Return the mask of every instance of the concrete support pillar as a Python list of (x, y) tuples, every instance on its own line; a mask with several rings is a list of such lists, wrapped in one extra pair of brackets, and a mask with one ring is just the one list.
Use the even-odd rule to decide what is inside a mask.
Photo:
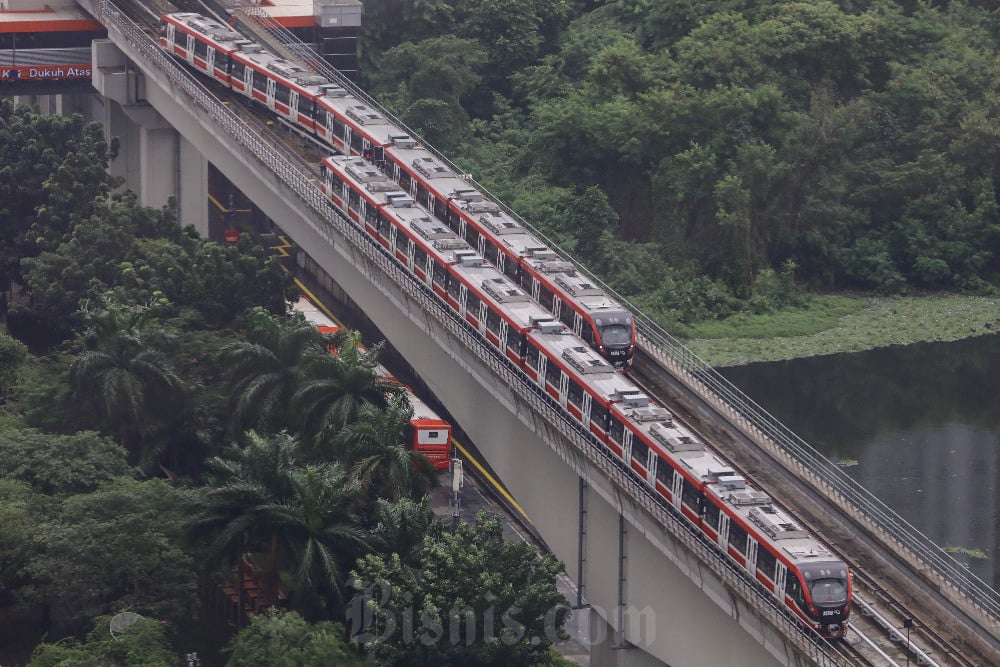
[(139, 126), (139, 182), (137, 190), (141, 205), (160, 208), (168, 204), (168, 199), (176, 193), (179, 173), (177, 135), (175, 131), (169, 128), (150, 128)]
[(178, 160), (179, 170), (177, 196), (179, 221), (181, 225), (193, 225), (203, 238), (208, 238), (209, 228), (208, 191), (208, 161), (195, 146), (178, 133)]
[(670, 666), (645, 652), (634, 647), (623, 647), (617, 640), (619, 633), (595, 611), (591, 609), (589, 614), (590, 622), (590, 635), (591, 641), (590, 664), (595, 666), (608, 667), (668, 667)]

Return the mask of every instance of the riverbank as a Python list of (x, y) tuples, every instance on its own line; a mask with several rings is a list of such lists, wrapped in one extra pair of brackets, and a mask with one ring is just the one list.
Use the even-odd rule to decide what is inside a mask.
[(938, 295), (895, 297), (861, 297), (814, 295), (808, 298), (807, 306), (766, 315), (739, 315), (723, 320), (698, 323), (690, 327), (691, 337), (683, 343), (707, 363), (717, 367), (866, 350), (889, 346), (931, 341), (949, 341), (1000, 332), (1000, 298)]

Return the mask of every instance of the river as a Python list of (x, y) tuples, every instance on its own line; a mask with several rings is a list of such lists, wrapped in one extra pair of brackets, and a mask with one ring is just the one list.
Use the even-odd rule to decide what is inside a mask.
[(925, 343), (847, 354), (841, 354), (720, 369), (723, 375), (822, 454), (841, 465), (844, 471), (940, 546), (946, 549), (994, 589), (1000, 590), (1000, 334), (946, 343)]

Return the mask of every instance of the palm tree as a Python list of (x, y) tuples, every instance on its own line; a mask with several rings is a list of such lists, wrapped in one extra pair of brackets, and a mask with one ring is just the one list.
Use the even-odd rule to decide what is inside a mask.
[(84, 339), (85, 348), (70, 365), (70, 381), (77, 398), (95, 408), (104, 429), (116, 435), (122, 445), (130, 449), (141, 443), (144, 436), (154, 430), (158, 424), (169, 419), (175, 408), (183, 402), (185, 386), (166, 356), (153, 345), (154, 338), (165, 334), (149, 326), (150, 310), (145, 307), (122, 307), (108, 306), (102, 309), (89, 311), (84, 314), (89, 327)]
[(238, 565), (248, 553), (266, 552), (268, 586), (274, 591), (280, 586), (282, 570), (292, 573), (299, 604), (314, 593), (339, 599), (344, 569), (360, 549), (368, 545), (366, 533), (357, 527), (353, 511), (357, 498), (357, 486), (349, 482), (343, 466), (331, 464), (300, 467), (295, 459), (301, 443), (288, 433), (265, 437), (250, 431), (244, 448), (234, 447), (223, 457), (216, 457), (209, 462), (211, 485), (197, 502), (195, 516), (188, 526), (189, 537), (196, 543), (206, 545), (205, 560), (210, 564)]
[(250, 425), (273, 430), (287, 425), (290, 401), (300, 384), (300, 364), (311, 354), (325, 353), (324, 336), (302, 317), (282, 318), (274, 316), (261, 308), (254, 308), (246, 315), (246, 339), (228, 345), (220, 352), (219, 363), (227, 372), (230, 380), (232, 414), (231, 429), (238, 434)]
[(419, 499), (437, 484), (437, 475), (433, 465), (423, 454), (408, 448), (403, 442), (403, 435), (413, 415), (413, 410), (405, 395), (397, 395), (389, 398), (386, 408), (380, 408), (370, 404), (361, 407), (358, 421), (343, 428), (334, 439), (335, 444), (340, 448), (351, 468), (351, 475), (368, 497), (382, 498), (393, 501), (403, 498)]
[(302, 606), (310, 593), (328, 593), (334, 600), (342, 601), (341, 588), (344, 583), (344, 574), (358, 555), (369, 547), (370, 536), (357, 527), (357, 518), (353, 512), (358, 493), (357, 485), (349, 482), (346, 471), (340, 464), (318, 464), (296, 470), (292, 477), (294, 493), (287, 503), (268, 510), (268, 518), (284, 548), (283, 553), (291, 558), (298, 607)]
[(331, 437), (333, 433), (357, 420), (365, 404), (385, 406), (388, 397), (403, 393), (402, 387), (381, 372), (378, 363), (381, 344), (367, 350), (360, 349), (360, 335), (354, 331), (343, 339), (336, 354), (310, 354), (302, 363), (303, 380), (293, 399), (298, 408), (300, 429), (303, 436), (318, 444)]
[(373, 532), (377, 540), (379, 549), (386, 554), (398, 554), (403, 562), (412, 566), (418, 566), (417, 552), (426, 536), (430, 533), (438, 518), (425, 498), (419, 501), (404, 498), (393, 503), (380, 498), (376, 502), (374, 516), (375, 527)]

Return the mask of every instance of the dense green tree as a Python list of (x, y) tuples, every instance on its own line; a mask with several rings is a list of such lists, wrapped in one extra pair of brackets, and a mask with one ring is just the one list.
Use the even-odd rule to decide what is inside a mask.
[(28, 356), (28, 349), (24, 344), (12, 337), (4, 331), (0, 329), (0, 405), (11, 395), (22, 367)]
[(46, 434), (33, 429), (6, 428), (0, 431), (0, 477), (27, 482), (36, 492), (49, 495), (93, 492), (101, 485), (116, 478), (133, 476), (135, 472), (126, 461), (127, 452), (119, 444), (94, 432), (81, 432), (70, 435)]
[(341, 667), (359, 667), (368, 663), (345, 644), (343, 627), (327, 621), (311, 624), (294, 612), (283, 612), (273, 608), (253, 618), (249, 626), (243, 629), (232, 639), (227, 648), (229, 655), (227, 667), (257, 667), (265, 664), (271, 667), (301, 667), (315, 665), (325, 665)]
[(96, 123), (85, 123), (80, 115), (66, 117), (40, 114), (34, 109), (6, 99), (0, 101), (0, 231), (0, 291), (6, 291), (11, 280), (21, 282), (20, 259), (32, 257), (67, 232), (73, 221), (87, 215), (97, 197), (106, 195), (111, 184), (107, 172), (109, 155), (101, 126)]
[(556, 588), (555, 578), (563, 566), (551, 556), (539, 556), (529, 544), (504, 542), (500, 522), (481, 514), (474, 524), (460, 523), (453, 532), (442, 530), (424, 539), (417, 568), (411, 568), (397, 555), (369, 555), (359, 561), (353, 576), (358, 595), (352, 605), (353, 620), (361, 621), (363, 606), (373, 615), (373, 625), (355, 629), (371, 655), (385, 665), (429, 666), (448, 665), (492, 665), (508, 667), (525, 666), (546, 661), (550, 644), (559, 639), (570, 608)]
[(161, 480), (139, 481), (120, 479), (98, 491), (64, 498), (51, 518), (37, 527), (37, 551), (30, 562), (29, 571), (36, 583), (34, 599), (51, 607), (54, 617), (76, 623), (125, 608), (156, 618), (176, 621), (193, 613), (196, 605), (196, 578), (192, 558), (179, 546), (183, 519), (184, 493)]
[(436, 471), (425, 455), (408, 447), (402, 439), (413, 415), (413, 410), (404, 394), (390, 398), (386, 407), (382, 408), (369, 404), (363, 406), (356, 422), (346, 425), (334, 438), (337, 447), (350, 467), (351, 476), (360, 486), (364, 494), (370, 498), (380, 498), (392, 501), (404, 498), (418, 499), (437, 483)]
[(111, 636), (110, 627), (112, 615), (97, 618), (93, 629), (84, 642), (68, 639), (53, 643), (42, 643), (35, 649), (28, 667), (88, 667), (94, 665), (114, 665), (122, 667), (172, 667), (180, 664), (176, 652), (168, 642), (164, 625), (160, 621), (150, 618), (142, 618)]

